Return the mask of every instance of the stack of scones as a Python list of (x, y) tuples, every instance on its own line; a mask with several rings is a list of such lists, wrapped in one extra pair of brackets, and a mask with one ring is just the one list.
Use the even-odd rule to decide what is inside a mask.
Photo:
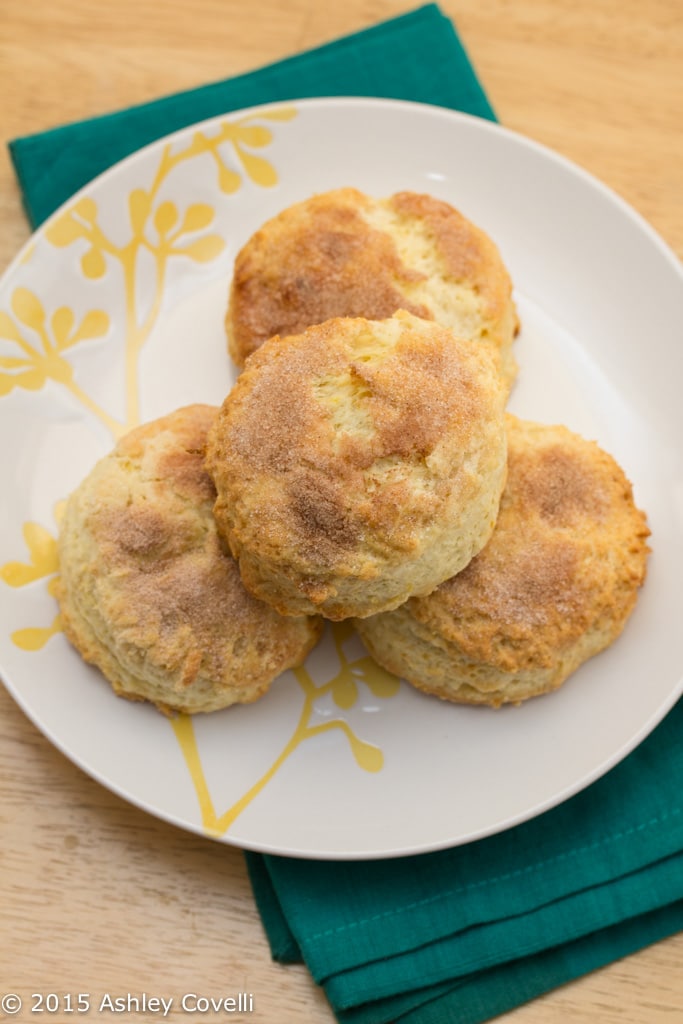
[(374, 660), (421, 690), (453, 702), (499, 706), (555, 690), (581, 663), (614, 642), (626, 623), (646, 574), (648, 526), (621, 468), (611, 456), (566, 428), (522, 421), (505, 410), (518, 368), (511, 349), (519, 326), (509, 274), (493, 241), (446, 202), (407, 191), (379, 201), (345, 187), (284, 209), (251, 237), (236, 258), (226, 320), (229, 353), (243, 372), (221, 406), (191, 405), (129, 432), (70, 496), (61, 526), (59, 599), (66, 636), (85, 659), (99, 667), (118, 695), (152, 702), (163, 712), (205, 712), (258, 699), (284, 670), (302, 663), (321, 636), (324, 620), (351, 619)]

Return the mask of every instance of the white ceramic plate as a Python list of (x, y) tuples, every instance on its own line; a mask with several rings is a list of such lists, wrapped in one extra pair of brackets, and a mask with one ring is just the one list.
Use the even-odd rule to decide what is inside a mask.
[[(432, 107), (374, 100), (323, 99), (245, 111), (193, 127), (143, 150), (87, 187), (39, 230), (8, 271), (0, 286), (0, 509), (0, 671), (10, 692), (48, 738), (85, 771), (133, 803), (167, 820), (245, 848), (319, 858), (371, 858), (432, 850), (495, 833), (555, 805), (600, 776), (639, 744), (681, 694), (680, 581), (683, 577), (682, 346), (683, 275), (675, 258), (648, 226), (615, 195), (564, 159), (494, 124)], [(565, 423), (613, 453), (634, 483), (637, 502), (648, 511), (654, 551), (643, 593), (622, 637), (552, 695), (499, 711), (448, 705), (375, 675), (357, 639), (339, 626), (309, 658), (304, 674), (285, 673), (258, 704), (171, 723), (150, 707), (118, 700), (96, 671), (83, 664), (61, 634), (51, 587), (56, 570), (54, 540), (60, 503), (125, 427), (195, 401), (221, 403), (235, 378), (225, 350), (222, 322), (232, 264), (238, 248), (265, 219), (296, 200), (344, 184), (383, 196), (402, 189), (430, 192), (453, 203), (495, 238), (513, 277), (523, 328), (515, 349), (521, 369), (510, 407), (525, 418)]]

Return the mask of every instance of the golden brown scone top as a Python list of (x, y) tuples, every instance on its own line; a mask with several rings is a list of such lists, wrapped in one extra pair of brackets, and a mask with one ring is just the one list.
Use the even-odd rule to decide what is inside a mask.
[(86, 660), (98, 665), (118, 693), (129, 698), (150, 700), (163, 710), (207, 711), (260, 697), (280, 671), (300, 662), (320, 634), (320, 625), (310, 620), (286, 620), (250, 595), (241, 583), (237, 566), (218, 535), (212, 513), (215, 490), (204, 466), (206, 438), (218, 410), (211, 405), (191, 405), (131, 431), (101, 460), (69, 499), (60, 534), (60, 601), (66, 634)]
[(189, 686), (198, 672), (202, 659), (214, 660), (221, 655), (214, 642), (224, 629), (226, 617), (246, 623), (252, 602), (243, 592), (237, 575), (208, 529), (205, 511), (210, 509), (216, 492), (203, 464), (206, 436), (217, 410), (207, 405), (194, 405), (178, 414), (138, 427), (120, 440), (113, 456), (118, 471), (103, 473), (91, 496), (88, 529), (111, 579), (119, 585), (107, 598), (107, 608), (114, 630), (125, 620), (127, 639), (161, 664), (183, 663), (182, 681)]
[(417, 555), (444, 513), (462, 497), (463, 530), (479, 530), (480, 524), (467, 524), (469, 490), (483, 486), (466, 465), (469, 457), (492, 477), (491, 492), (496, 508), (504, 471), (503, 390), (490, 355), (480, 347), (455, 339), (450, 331), (402, 312), (383, 322), (343, 318), (316, 325), (300, 335), (270, 340), (254, 353), (218, 415), (208, 446), (208, 466), (217, 486), (216, 519), (236, 556), (245, 548), (310, 571), (311, 581), (300, 586), (316, 601), (316, 580), (326, 568), (344, 576), (376, 578), (387, 562)]
[(430, 599), (412, 598), (408, 606), (415, 619), (457, 645), (463, 656), (510, 673), (553, 664), (589, 631), (602, 633), (608, 643), (621, 631), (645, 577), (649, 530), (644, 513), (635, 506), (631, 485), (617, 462), (594, 443), (585, 440), (562, 426), (549, 426), (523, 421), (508, 414), (508, 478), (502, 498), (496, 527), (491, 540), (463, 571), (439, 587)]
[(270, 336), (301, 333), (308, 326), (335, 317), (386, 318), (401, 308), (452, 327), (464, 336), (476, 336), (490, 343), (501, 353), (504, 374), (511, 380), (516, 369), (509, 348), (517, 326), (510, 279), (494, 241), (449, 204), (427, 195), (404, 191), (384, 200), (375, 200), (350, 187), (315, 196), (284, 211), (257, 231), (237, 255), (226, 322), (230, 351), (238, 366)]

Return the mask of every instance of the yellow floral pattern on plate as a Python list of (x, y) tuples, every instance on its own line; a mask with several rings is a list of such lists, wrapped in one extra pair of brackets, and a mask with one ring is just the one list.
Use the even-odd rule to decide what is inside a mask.
[(395, 696), (401, 684), (396, 677), (387, 672), (366, 656), (350, 661), (343, 652), (343, 645), (351, 636), (352, 628), (348, 623), (340, 622), (331, 626), (333, 642), (339, 662), (339, 672), (324, 684), (316, 685), (305, 665), (293, 670), (304, 695), (304, 701), (296, 728), (279, 755), (262, 777), (231, 807), (219, 816), (216, 812), (203, 769), (192, 719), (186, 715), (181, 715), (172, 720), (172, 725), (189, 769), (198, 799), (204, 828), (210, 835), (221, 836), (226, 832), (239, 815), (263, 789), (285, 762), (304, 741), (322, 733), (337, 730), (345, 735), (356, 763), (365, 771), (376, 772), (383, 767), (383, 753), (378, 747), (360, 739), (343, 718), (334, 718), (316, 726), (310, 724), (316, 702), (329, 694), (340, 709), (349, 710), (359, 697), (358, 682), (364, 683), (375, 697), (383, 699)]
[[(178, 144), (164, 144), (150, 182), (128, 192), (126, 214), (130, 232), (125, 241), (115, 241), (111, 231), (107, 231), (96, 200), (85, 191), (47, 224), (42, 237), (53, 248), (74, 250), (84, 281), (94, 283), (115, 272), (124, 310), (123, 361), (124, 417), (114, 416), (79, 384), (71, 357), (84, 343), (109, 339), (115, 329), (113, 313), (96, 307), (79, 316), (66, 304), (50, 310), (32, 289), (20, 285), (12, 291), (8, 308), (0, 311), (0, 399), (16, 390), (39, 391), (49, 381), (68, 392), (69, 399), (104, 426), (114, 441), (140, 422), (140, 354), (160, 317), (170, 263), (179, 259), (208, 264), (222, 255), (226, 241), (213, 227), (217, 211), (207, 202), (192, 202), (183, 207), (163, 194), (163, 187), (177, 167), (199, 158), (212, 160), (219, 192), (229, 196), (240, 189), (245, 177), (258, 187), (270, 188), (279, 182), (275, 166), (258, 152), (274, 141), (271, 129), (248, 115), (197, 129)], [(349, 661), (342, 648), (353, 633), (350, 626), (341, 622), (330, 630), (339, 669), (327, 682), (316, 683), (305, 665), (293, 671), (304, 698), (296, 729), (268, 770), (227, 810), (218, 816), (209, 790), (192, 718), (180, 715), (170, 721), (192, 780), (205, 831), (222, 836), (302, 742), (331, 730), (341, 731), (358, 766), (369, 773), (381, 770), (384, 756), (378, 747), (359, 738), (342, 715), (311, 725), (314, 708), (319, 699), (329, 696), (342, 714), (355, 706), (360, 696), (359, 684), (364, 684), (376, 698), (389, 698), (398, 692), (399, 682), (365, 656)], [(11, 561), (0, 567), (0, 580), (18, 589), (44, 579), (52, 596), (58, 572), (57, 538), (38, 522), (26, 522), (22, 530), (29, 561)], [(49, 625), (15, 629), (10, 639), (25, 652), (40, 651), (61, 628), (59, 613)], [(258, 121), (285, 123), (297, 115), (293, 106), (259, 110)], [(33, 259), (37, 242), (32, 243), (22, 263)], [(142, 260), (151, 275), (141, 271)]]
[[(46, 579), (48, 591), (53, 597), (58, 571), (57, 541), (55, 536), (39, 523), (29, 522), (24, 524), (23, 535), (29, 555), (29, 562), (10, 562), (0, 567), (0, 578), (11, 587), (22, 587), (41, 579)], [(56, 614), (51, 624), (46, 627), (30, 627), (15, 631), (12, 635), (13, 642), (20, 648), (26, 651), (34, 651), (41, 650), (50, 638), (61, 630), (60, 614)], [(58, 521), (63, 508), (63, 502), (59, 502), (54, 516)]]

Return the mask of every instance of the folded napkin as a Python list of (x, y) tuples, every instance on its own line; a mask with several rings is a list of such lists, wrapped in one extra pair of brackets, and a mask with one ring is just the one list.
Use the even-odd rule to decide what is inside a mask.
[[(386, 861), (335, 863), (246, 854), (250, 877), (274, 958), (283, 963), (304, 960), (316, 981), (323, 986), (338, 1020), (350, 1024), (436, 1024), (442, 1022), (477, 1024), (561, 984), (683, 928), (683, 749), (679, 741), (683, 724), (683, 703), (679, 703), (648, 739), (622, 763), (582, 793), (542, 816), (494, 837), (446, 851)], [(316, 95), (364, 95), (429, 102), (490, 118), (495, 117), (451, 23), (432, 4), (359, 33), (254, 72), (127, 110), (12, 141), (10, 149), (30, 220), (36, 226), (75, 191), (107, 166), (154, 139), (198, 120), (257, 104)]]
[(428, 1024), (446, 1022), (478, 1024), (533, 997), (683, 928), (683, 815), (681, 807), (683, 702), (679, 703), (645, 742), (618, 766), (580, 794), (545, 814), (496, 836), (450, 850), (387, 861), (334, 863), (247, 854), (250, 876), (275, 959), (285, 963), (303, 959), (325, 992), (340, 1021), (352, 1024)]
[(270, 102), (325, 96), (365, 96), (410, 100), (455, 108), (481, 117), (494, 118), (493, 111), (450, 21), (443, 16), (436, 5), (430, 4), (394, 19), (250, 73), (156, 100), (136, 107), (11, 141), (9, 148), (30, 223), (36, 227), (77, 190), (113, 164), (155, 140), (191, 124), (235, 110)]

